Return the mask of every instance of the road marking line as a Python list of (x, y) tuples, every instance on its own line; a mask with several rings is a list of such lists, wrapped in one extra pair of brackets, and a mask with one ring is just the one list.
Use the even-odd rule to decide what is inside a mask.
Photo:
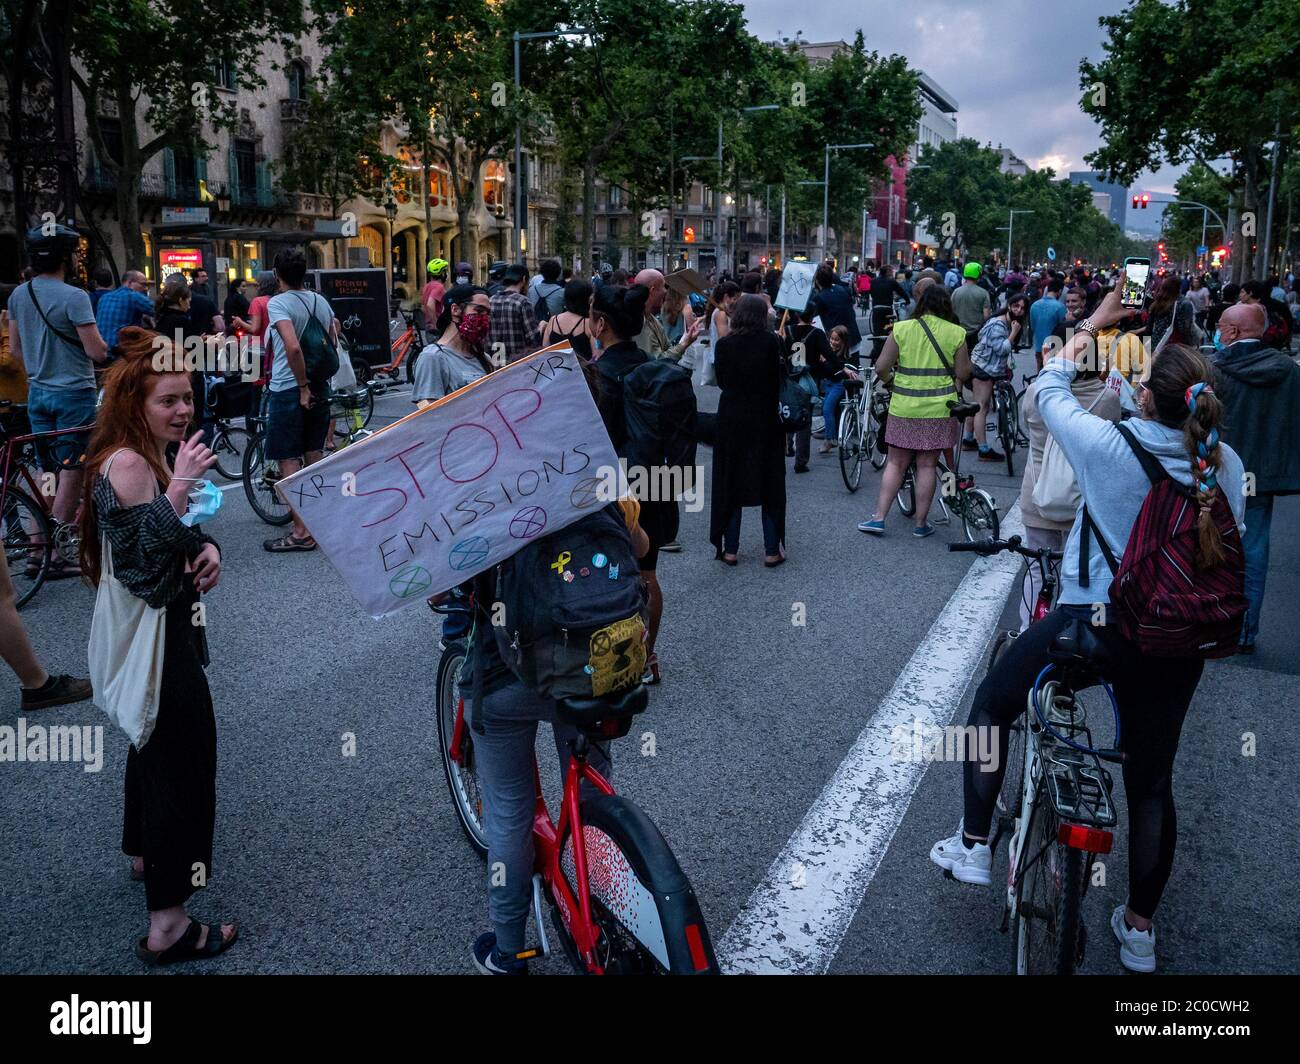
[[(896, 761), (892, 733), (899, 725), (911, 734), (916, 719), (927, 725), (947, 725), (977, 669), (1022, 566), (1018, 556), (1004, 554), (975, 561), (835, 773), (718, 944), (717, 955), (724, 972), (762, 974), (822, 974), (827, 971), (923, 777), (928, 762)], [(1023, 532), (1018, 502), (1001, 523), (1002, 538)]]

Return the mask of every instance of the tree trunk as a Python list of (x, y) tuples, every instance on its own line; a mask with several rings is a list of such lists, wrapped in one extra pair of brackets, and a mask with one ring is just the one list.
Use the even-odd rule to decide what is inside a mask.
[(119, 112), (122, 147), (122, 163), (116, 170), (116, 196), (118, 217), (123, 239), (125, 264), (128, 270), (145, 270), (145, 254), (140, 215), (139, 193), (144, 161), (141, 157), (136, 103), (130, 83), (121, 80), (115, 89)]
[(595, 172), (593, 158), (589, 155), (584, 159), (583, 174), (583, 205), (582, 228), (582, 269), (589, 278), (599, 272), (594, 258), (595, 212)]

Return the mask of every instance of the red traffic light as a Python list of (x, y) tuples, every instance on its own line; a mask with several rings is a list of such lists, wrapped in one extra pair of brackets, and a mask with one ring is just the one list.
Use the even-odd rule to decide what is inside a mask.
[(1160, 241), (1157, 245), (1157, 249), (1163, 252), (1165, 249), (1165, 243)]
[(1132, 206), (1134, 209), (1138, 209), (1140, 204), (1140, 196), (1136, 194), (1131, 196), (1132, 202)]
[(1141, 199), (1141, 205), (1144, 210), (1149, 206), (1150, 198), (1149, 194), (1143, 193)]

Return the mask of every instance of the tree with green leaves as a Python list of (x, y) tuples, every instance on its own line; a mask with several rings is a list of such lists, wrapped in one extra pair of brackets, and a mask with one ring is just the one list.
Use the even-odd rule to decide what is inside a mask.
[(483, 165), (490, 159), (502, 157), (513, 138), (516, 118), (523, 117), (510, 89), (509, 44), (502, 20), (501, 5), (471, 0), (327, 0), (313, 0), (315, 28), (326, 51), (325, 64), (354, 97), (360, 107), (400, 126), (407, 142), (421, 155), (426, 183), (430, 156), (445, 164), (453, 190), (459, 226), (459, 257), (475, 261), (479, 236), (471, 222), (481, 194)]
[[(1162, 233), (1171, 262), (1197, 262), (1196, 248), (1201, 245), (1202, 234), (1210, 247), (1221, 245), (1225, 237), (1213, 215), (1203, 210), (1171, 204), (1164, 208)], [(1205, 204), (1226, 220), (1229, 208), (1229, 198), (1224, 186), (1223, 178), (1202, 163), (1196, 162), (1175, 182), (1175, 194), (1177, 198)]]
[[(275, 47), (289, 48), (304, 27), (300, 6), (259, 0), (228, 0), (216, 6), (196, 0), (171, 0), (166, 6), (143, 0), (81, 0), (75, 4), (71, 29), (71, 48), (76, 59), (72, 77), (85, 102), (88, 132), (100, 167), (112, 177), (128, 268), (143, 268), (145, 258), (139, 203), (142, 176), (148, 163), (167, 148), (186, 150), (201, 158), (215, 146), (205, 140), (205, 131), (233, 128), (239, 118), (235, 102), (217, 91), (217, 70), (220, 65), (236, 85), (253, 88), (265, 84), (264, 72)], [(115, 108), (121, 131), (121, 143), (110, 147), (99, 119), (107, 104)], [(256, 46), (244, 47), (230, 36), (232, 26)]]
[(983, 147), (973, 138), (960, 138), (942, 144), (924, 146), (917, 166), (908, 175), (908, 194), (927, 230), (937, 235), (946, 250), (954, 253), (963, 249), (981, 254), (999, 246), (998, 226), (1006, 226), (1010, 204), (1007, 177), (1000, 170), (1001, 157), (994, 149)]
[(1121, 13), (1098, 20), (1107, 33), (1102, 60), (1080, 62), (1081, 106), (1100, 126), (1105, 143), (1086, 160), (1125, 185), (1163, 164), (1201, 163), (1212, 173), (1211, 162), (1228, 156), (1233, 162), (1233, 173), (1222, 182), (1221, 194), (1229, 195), (1237, 219), (1236, 232), (1231, 234), (1233, 275), (1240, 279), (1261, 271), (1270, 154), (1268, 143), (1296, 131), (1300, 73), (1294, 58), (1300, 49), (1300, 6), (1292, 0), (1136, 0)]

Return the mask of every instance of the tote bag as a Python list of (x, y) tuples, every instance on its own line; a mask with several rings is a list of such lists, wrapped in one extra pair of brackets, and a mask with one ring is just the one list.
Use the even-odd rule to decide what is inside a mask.
[[(124, 732), (138, 751), (151, 737), (158, 716), (165, 647), (165, 609), (151, 607), (128, 589), (114, 576), (111, 547), (105, 535), (102, 540), (102, 570), (91, 623), (88, 649), (89, 669), (94, 701)], [(105, 476), (112, 461), (111, 457), (104, 470)]]
[[(1075, 473), (1055, 438), (1049, 434), (1045, 444), (1041, 464), (1031, 497), (1033, 504), (1044, 518), (1056, 522), (1068, 522), (1073, 520), (1082, 498)], [(1104, 388), (1087, 408), (1089, 414), (1106, 393)]]

